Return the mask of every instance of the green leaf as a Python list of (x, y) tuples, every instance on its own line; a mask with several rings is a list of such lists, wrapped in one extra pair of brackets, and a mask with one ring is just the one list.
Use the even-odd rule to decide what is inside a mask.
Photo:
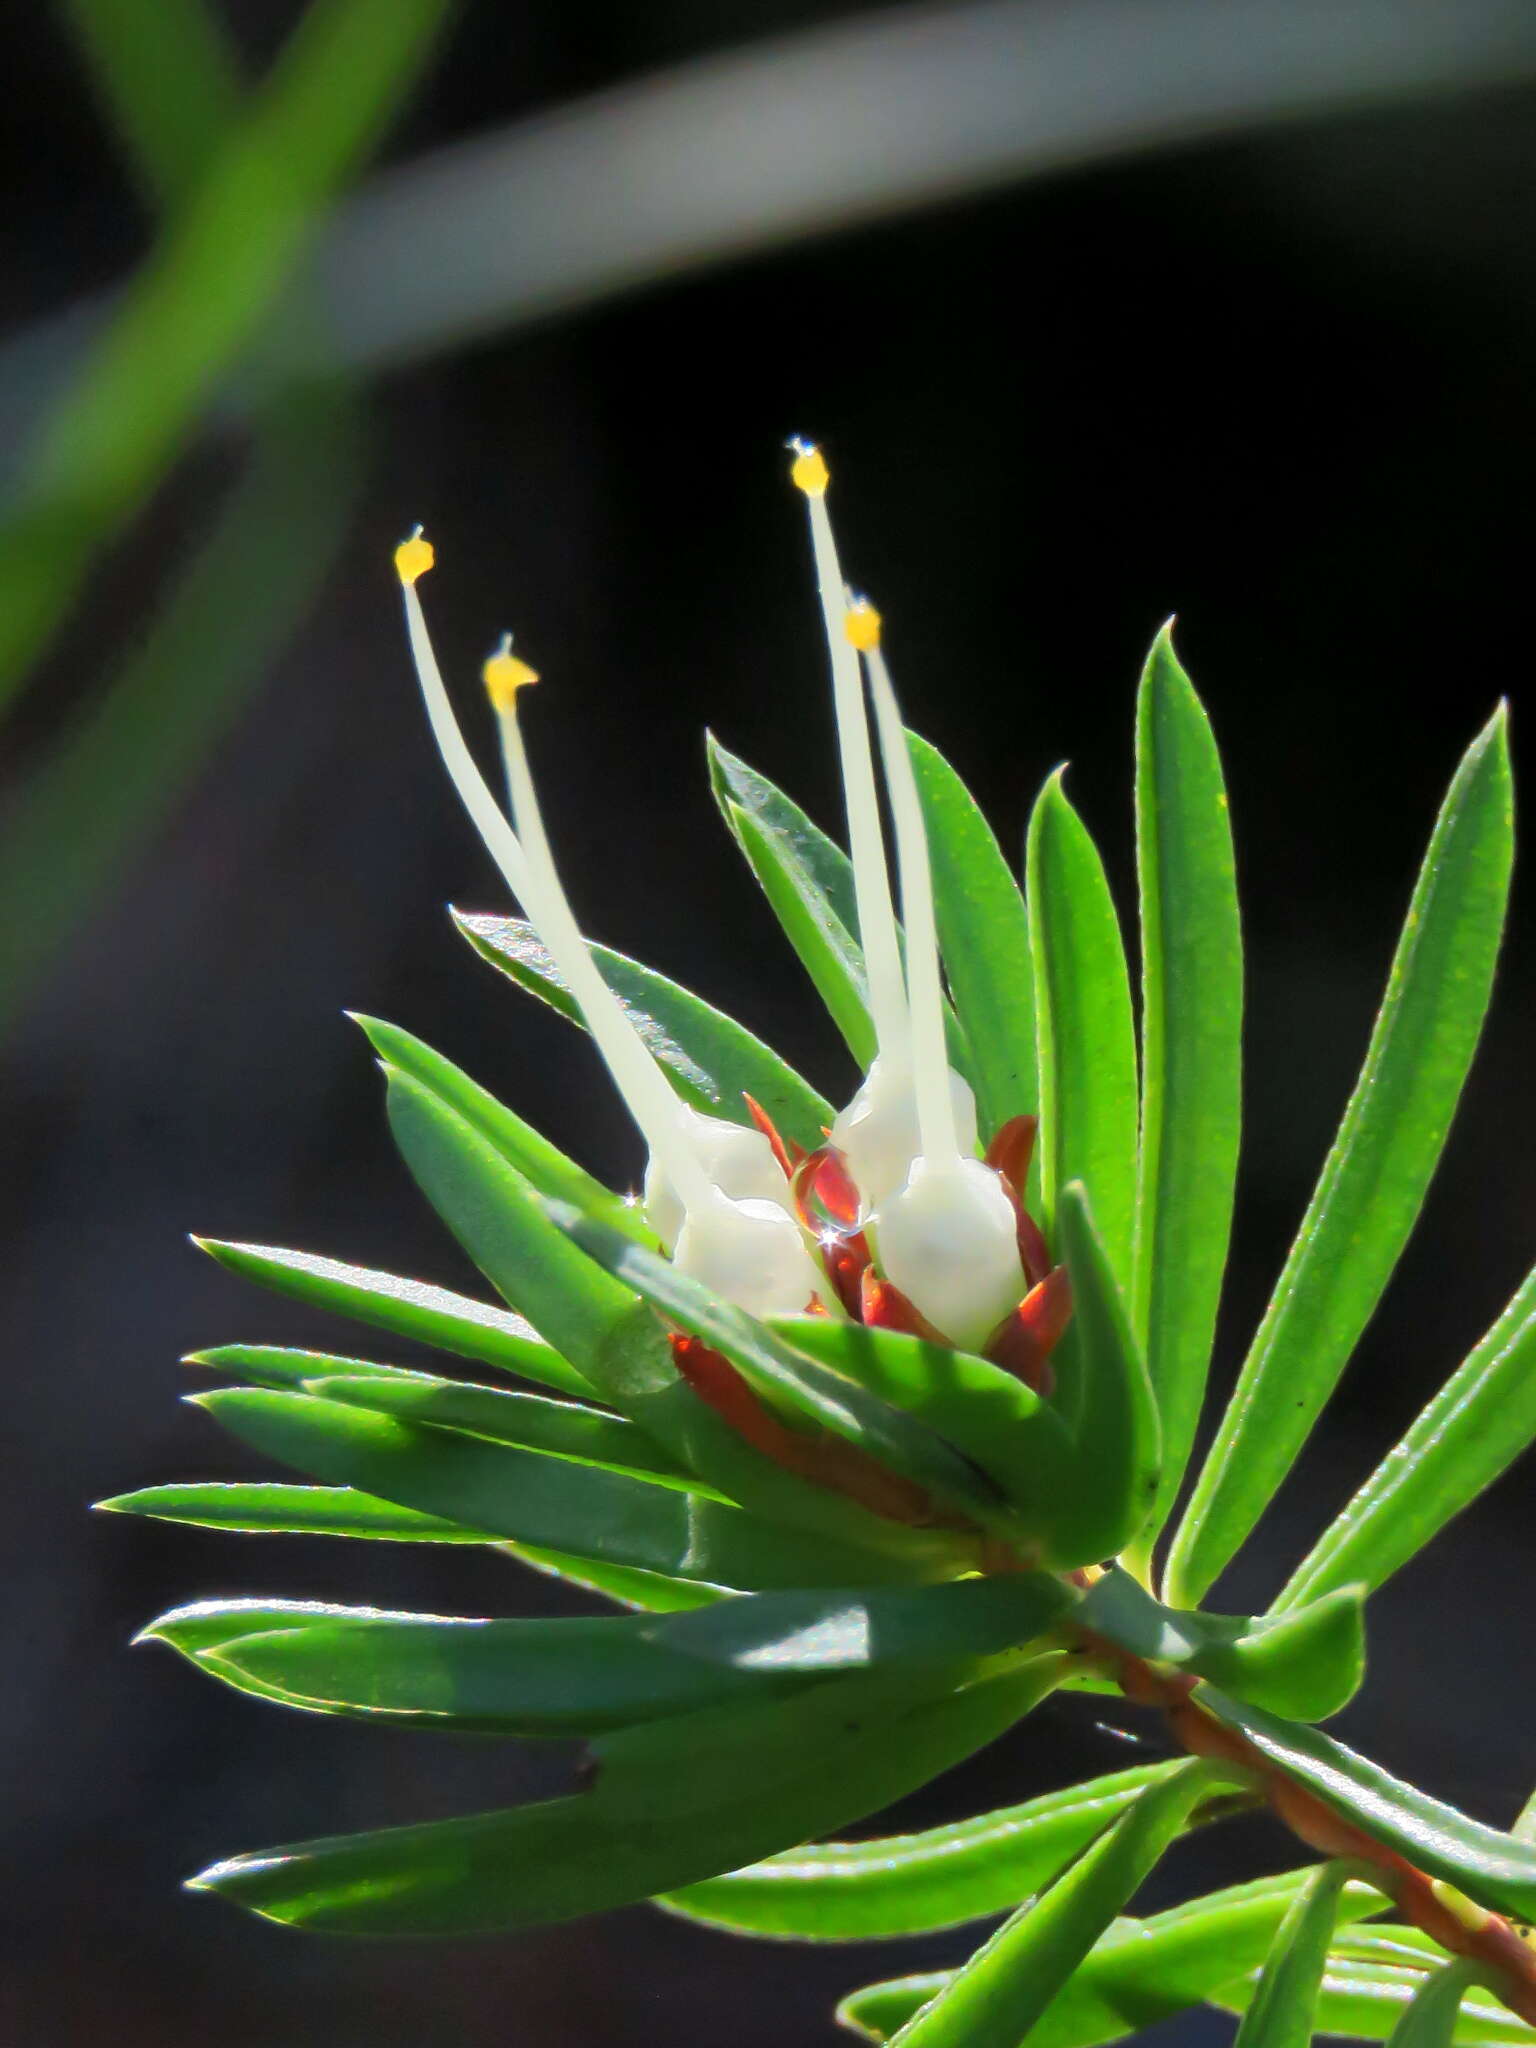
[(756, 1859), (885, 1806), (995, 1737), (1048, 1690), (1056, 1667), (1050, 1659), (962, 1689), (866, 1675), (807, 1687), (788, 1698), (693, 1714), (600, 1737), (593, 1743), (589, 1789), (562, 1799), (443, 1822), (296, 1844), (222, 1862), (191, 1881), (271, 1919), (333, 1933), (384, 1934), (490, 1931), (546, 1923), (629, 1903)]
[[(878, 1047), (868, 1004), (867, 979), (849, 858), (779, 788), (710, 739), (711, 784), (726, 822), (765, 893), (769, 903), (861, 1070), (868, 1068)], [(946, 1003), (946, 1025), (951, 1061), (968, 1080), (975, 1080), (973, 1054), (964, 1028)]]
[(410, 1075), (484, 1137), (539, 1193), (571, 1203), (647, 1245), (656, 1243), (639, 1207), (606, 1187), (447, 1060), (406, 1031), (357, 1013), (351, 1013), (385, 1064)]
[(1123, 942), (1100, 856), (1062, 788), (1062, 769), (1047, 780), (1030, 819), (1026, 856), (1027, 896), (1034, 967), (1040, 1073), (1042, 1201), (1048, 1230), (1054, 1232), (1060, 1192), (1078, 1179), (1086, 1186), (1111, 1268), (1123, 1281), (1130, 1277), (1137, 1163), (1138, 1088), (1133, 1018)]
[(1311, 1431), (1397, 1263), (1440, 1155), (1486, 1011), (1507, 898), (1512, 858), (1512, 806), (1506, 716), (1502, 706), (1465, 755), (1439, 815), (1417, 883), (1359, 1080), (1178, 1532), (1169, 1561), (1169, 1584), (1179, 1604), (1194, 1604), (1246, 1539)]
[[(1387, 2041), (1414, 1997), (1429, 1979), (1423, 1970), (1331, 1958), (1317, 2009), (1319, 2034), (1372, 2041)], [(1486, 1992), (1465, 1999), (1450, 2039), (1460, 2048), (1530, 2048), (1536, 2034)], [(1224, 1987), (1213, 1996), (1213, 2002), (1240, 2011), (1251, 1986)]]
[(545, 1576), (551, 1577), (627, 1609), (655, 1613), (681, 1612), (704, 1606), (729, 1595), (731, 1589), (577, 1557), (540, 1546), (502, 1541), (497, 1546), (506, 1556)]
[(1390, 2048), (1450, 2048), (1457, 2035), (1457, 2024), (1464, 1995), (1477, 1982), (1477, 1966), (1465, 1959), (1455, 1959), (1429, 1976), (1413, 1997), (1389, 2037)]
[(246, 1384), (303, 1390), (309, 1380), (326, 1373), (355, 1378), (370, 1377), (380, 1380), (411, 1380), (421, 1376), (402, 1368), (298, 1348), (234, 1344), (186, 1354), (181, 1362), (217, 1371)]
[(1309, 2048), (1329, 1945), (1334, 1933), (1339, 1898), (1347, 1873), (1342, 1865), (1324, 1865), (1296, 1895), (1276, 1935), (1240, 2027), (1234, 2048)]
[(250, 1446), (331, 1485), (355, 1486), (428, 1514), (443, 1515), (521, 1542), (677, 1577), (742, 1588), (845, 1584), (880, 1575), (881, 1559), (765, 1524), (741, 1510), (625, 1475), (393, 1419), (337, 1403), (279, 1391), (229, 1389), (192, 1398)]
[(1099, 1560), (1104, 1553), (1095, 1547), (1102, 1519), (1083, 1485), (1071, 1437), (1055, 1410), (1017, 1379), (984, 1359), (903, 1333), (875, 1329), (826, 1317), (773, 1317), (770, 1327), (797, 1350), (817, 1359), (942, 1437), (1008, 1498), (1028, 1542), (1039, 1545), (1042, 1561), (1058, 1569)]
[[(742, 1098), (749, 1093), (770, 1116), (781, 1133), (810, 1149), (822, 1143), (822, 1130), (833, 1121), (834, 1109), (761, 1041), (731, 1019), (665, 977), (605, 947), (596, 944), (590, 949), (600, 970), (679, 1095), (696, 1108), (743, 1124), (749, 1120)], [(571, 1020), (580, 1023), (579, 1011), (532, 927), (516, 919), (454, 914), (459, 928), (482, 957)]]
[[(604, 1340), (633, 1305), (634, 1296), (588, 1260), (550, 1222), (522, 1175), (474, 1128), (412, 1077), (387, 1068), (389, 1123), (398, 1148), (419, 1187), (473, 1261), (499, 1291), (583, 1376), (578, 1392), (591, 1392), (587, 1368)], [(622, 1243), (634, 1243), (621, 1233), (613, 1233)]]
[(267, 1482), (177, 1482), (148, 1488), (96, 1502), (97, 1509), (244, 1533), (318, 1534), (403, 1541), (491, 1543), (495, 1536), (343, 1486), (314, 1486)]
[(865, 963), (860, 945), (834, 911), (813, 874), (798, 856), (803, 831), (774, 813), (790, 813), (803, 829), (815, 830), (792, 803), (774, 790), (776, 802), (750, 810), (723, 793), (718, 778), (715, 786), (725, 820), (760, 885), (773, 912), (859, 1068), (869, 1067), (879, 1046), (869, 1004)]
[(1072, 1343), (1061, 1364), (1056, 1402), (1075, 1437), (1078, 1463), (1103, 1525), (1099, 1557), (1114, 1557), (1140, 1534), (1156, 1498), (1160, 1465), (1159, 1419), (1153, 1392), (1131, 1328), (1125, 1305), (1082, 1183), (1075, 1180), (1058, 1191), (1057, 1220), (1061, 1254), (1069, 1269), (1073, 1292)]
[(1192, 1760), (1141, 1793), (1052, 1887), (1009, 1919), (905, 2026), (899, 2037), (903, 2048), (1018, 2048), (1180, 1831), (1221, 1774), (1204, 1761)]
[(1422, 1549), (1536, 1439), (1536, 1274), (1533, 1270), (1498, 1321), (1425, 1408), (1298, 1567), (1275, 1603), (1278, 1610), (1290, 1609), (1349, 1580), (1377, 1587)]
[(422, 1375), (350, 1375), (341, 1361), (320, 1361), (333, 1372), (317, 1371), (299, 1384), (304, 1392), (403, 1420), (452, 1430), (697, 1492), (711, 1492), (628, 1420), (583, 1405)]
[(193, 1241), (225, 1268), (288, 1297), (460, 1356), (496, 1366), (514, 1375), (573, 1393), (591, 1393), (587, 1382), (519, 1316), (426, 1283), (397, 1277), (298, 1251), (197, 1238)]
[[(1118, 1918), (1042, 2014), (1029, 2035), (1029, 2048), (1098, 2048), (1218, 1996), (1233, 2003), (1231, 1988), (1261, 1963), (1288, 1908), (1313, 1873), (1306, 1868), (1220, 1891), (1147, 1919)], [(870, 1986), (846, 1999), (837, 2016), (852, 2030), (884, 2042), (954, 1978), (947, 1972)], [(1350, 1884), (1339, 1903), (1341, 1919), (1380, 1910), (1384, 1901), (1365, 1884)]]
[(887, 1467), (919, 1483), (986, 1526), (1010, 1526), (1012, 1517), (998, 1490), (975, 1467), (928, 1428), (856, 1382), (828, 1370), (781, 1340), (769, 1327), (715, 1295), (670, 1264), (567, 1207), (550, 1204), (547, 1212), (577, 1247), (652, 1306), (723, 1354), (759, 1392), (786, 1404), (804, 1418), (859, 1446)]
[(1034, 981), (1027, 915), (1021, 891), (982, 812), (950, 764), (927, 740), (909, 732), (908, 741), (926, 822), (938, 929), (946, 974), (957, 1017), (970, 1049), (981, 1131), (988, 1137), (1013, 1116), (1037, 1112), (1038, 1098)]
[(781, 1696), (803, 1679), (707, 1663), (653, 1640), (657, 1622), (649, 1615), (581, 1619), (489, 1620), (393, 1613), (301, 1603), (232, 1602), (221, 1622), (215, 1602), (176, 1611), (145, 1628), (140, 1639), (164, 1640), (209, 1674), (235, 1687), (306, 1710), (432, 1727), (539, 1738), (576, 1737), (699, 1710), (712, 1705)]
[(670, 1895), (659, 1903), (685, 1916), (744, 1933), (801, 1940), (837, 1941), (889, 1938), (933, 1931), (1008, 1909), (1047, 1882), (1145, 1788), (1171, 1775), (1180, 1765), (1170, 1762), (1138, 1767), (978, 1817), (909, 1835), (811, 1845)]
[(1056, 1577), (1035, 1573), (971, 1579), (937, 1586), (768, 1593), (739, 1598), (651, 1626), (653, 1642), (703, 1660), (747, 1672), (825, 1672), (892, 1668), (996, 1654), (1032, 1643), (1075, 1609), (1076, 1597)]
[(1476, 1821), (1398, 1779), (1318, 1729), (1283, 1719), (1239, 1702), (1206, 1684), (1193, 1697), (1215, 1718), (1245, 1735), (1268, 1761), (1383, 1844), (1398, 1851), (1424, 1871), (1464, 1890), (1476, 1903), (1524, 1921), (1536, 1918), (1536, 1849)]
[(1079, 1616), (1080, 1624), (1143, 1659), (1170, 1664), (1198, 1673), (1267, 1711), (1305, 1720), (1319, 1720), (1340, 1710), (1358, 1689), (1364, 1674), (1363, 1598), (1360, 1588), (1345, 1588), (1287, 1616), (1252, 1619), (1174, 1610), (1154, 1599), (1129, 1573), (1117, 1567), (1104, 1574), (1084, 1597)]
[(1208, 1369), (1230, 1233), (1241, 1118), (1242, 948), (1230, 820), (1221, 766), (1206, 714), (1173, 650), (1170, 627), (1162, 629), (1147, 661), (1138, 695), (1136, 793), (1142, 943), (1143, 1095), (1131, 1304), (1133, 1326), (1144, 1350), (1163, 1426), (1163, 1473), (1147, 1544), (1168, 1518), (1190, 1453)]

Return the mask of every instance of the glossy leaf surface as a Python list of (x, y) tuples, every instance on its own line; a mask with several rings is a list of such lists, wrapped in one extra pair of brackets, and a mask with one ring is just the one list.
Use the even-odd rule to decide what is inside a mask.
[[(674, 982), (603, 946), (591, 947), (597, 965), (678, 1093), (695, 1107), (740, 1123), (749, 1121), (742, 1097), (749, 1093), (768, 1113), (782, 1133), (810, 1149), (821, 1142), (822, 1128), (833, 1120), (833, 1108), (753, 1034)], [(531, 926), (514, 919), (459, 915), (455, 921), (477, 951), (496, 967), (572, 1021), (581, 1021), (573, 999)]]
[(1205, 1684), (1194, 1695), (1217, 1719), (1241, 1731), (1270, 1762), (1321, 1797), (1329, 1805), (1429, 1874), (1457, 1885), (1481, 1905), (1526, 1922), (1536, 1917), (1536, 1848), (1474, 1820), (1396, 1778), (1320, 1730), (1284, 1720), (1238, 1702)]
[(888, 1938), (937, 1930), (1010, 1908), (1043, 1885), (1146, 1788), (1180, 1768), (1169, 1761), (1106, 1776), (1008, 1808), (918, 1833), (861, 1841), (812, 1844), (671, 1895), (661, 1902), (689, 1917), (759, 1936), (828, 1941)]
[(1050, 1669), (1028, 1667), (963, 1690), (924, 1693), (912, 1684), (865, 1676), (809, 1687), (786, 1699), (685, 1716), (596, 1738), (590, 1789), (562, 1799), (455, 1820), (302, 1843), (220, 1863), (192, 1881), (270, 1918), (326, 1932), (370, 1934), (491, 1931), (556, 1921), (638, 1900), (763, 1856), (882, 1807), (996, 1736), (1050, 1685)]
[(1048, 779), (1036, 803), (1028, 830), (1026, 872), (1039, 1047), (1042, 1198), (1048, 1232), (1054, 1232), (1059, 1194), (1074, 1179), (1085, 1184), (1112, 1269), (1123, 1283), (1130, 1278), (1138, 1138), (1138, 1082), (1132, 1006), (1122, 937), (1100, 856), (1063, 790), (1060, 769)]
[(436, 1286), (297, 1251), (198, 1238), (195, 1242), (225, 1268), (285, 1296), (456, 1355), (496, 1366), (516, 1376), (574, 1393), (591, 1392), (582, 1376), (545, 1342), (525, 1319), (503, 1308), (479, 1303)]
[(1312, 1429), (1398, 1261), (1438, 1160), (1481, 1029), (1503, 924), (1512, 860), (1512, 805), (1506, 721), (1502, 708), (1469, 749), (1451, 785), (1422, 866), (1359, 1080), (1175, 1540), (1169, 1563), (1170, 1588), (1181, 1604), (1196, 1603), (1250, 1533)]
[(1375, 1588), (1411, 1559), (1536, 1439), (1536, 1272), (1532, 1273), (1489, 1332), (1430, 1402), (1294, 1572), (1275, 1605), (1288, 1610), (1351, 1579)]
[(664, 1574), (742, 1588), (843, 1584), (879, 1574), (881, 1560), (765, 1524), (741, 1510), (609, 1471), (396, 1420), (336, 1403), (278, 1391), (232, 1389), (196, 1397), (198, 1403), (250, 1446), (331, 1485), (354, 1486), (429, 1514), (450, 1516), (519, 1541)]
[(947, 978), (957, 1017), (969, 1047), (982, 1134), (987, 1138), (1015, 1115), (1036, 1113), (1039, 1095), (1032, 958), (1026, 912), (1019, 884), (1003, 856), (990, 826), (954, 769), (929, 742), (909, 732), (908, 741), (927, 828), (936, 917)]
[(1241, 1118), (1242, 951), (1230, 817), (1219, 758), (1206, 714), (1173, 650), (1170, 627), (1162, 629), (1141, 677), (1136, 726), (1136, 815), (1142, 946), (1142, 1118), (1131, 1304), (1132, 1319), (1156, 1391), (1163, 1432), (1163, 1470), (1153, 1521), (1154, 1533), (1171, 1510), (1190, 1451), (1205, 1386), (1230, 1232)]
[(175, 1482), (142, 1489), (96, 1503), (98, 1509), (245, 1533), (317, 1534), (405, 1541), (494, 1543), (493, 1534), (372, 1496), (346, 1485), (312, 1486), (278, 1482)]
[(1276, 1934), (1239, 2029), (1235, 2048), (1309, 2048), (1329, 1946), (1333, 1935), (1344, 1873), (1339, 1866), (1324, 1865), (1311, 1877), (1292, 1902)]

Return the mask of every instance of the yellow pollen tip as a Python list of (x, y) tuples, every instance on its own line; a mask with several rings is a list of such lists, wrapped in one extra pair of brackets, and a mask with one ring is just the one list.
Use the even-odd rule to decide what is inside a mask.
[(511, 638), (507, 634), (482, 669), (482, 680), (492, 704), (499, 713), (513, 709), (518, 690), (539, 680), (537, 672), (511, 652)]
[(1491, 1915), (1457, 1888), (1443, 1880), (1436, 1879), (1431, 1881), (1431, 1889), (1439, 1904), (1470, 1932), (1479, 1933), (1489, 1922)]
[(424, 536), (422, 528), (418, 525), (409, 536), (398, 545), (394, 553), (394, 565), (403, 586), (413, 586), (421, 576), (433, 568), (435, 559), (434, 549)]
[(791, 469), (792, 483), (808, 496), (818, 497), (825, 494), (829, 483), (829, 471), (820, 450), (813, 445), (797, 444), (797, 453)]
[(860, 652), (870, 652), (879, 646), (881, 637), (881, 620), (879, 612), (865, 600), (860, 599), (850, 605), (845, 614), (844, 629), (847, 640)]

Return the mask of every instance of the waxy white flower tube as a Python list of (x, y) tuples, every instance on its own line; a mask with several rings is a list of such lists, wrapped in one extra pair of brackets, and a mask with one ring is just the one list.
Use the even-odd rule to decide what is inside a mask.
[[(796, 1219), (779, 1199), (785, 1185), (766, 1139), (759, 1132), (700, 1115), (679, 1102), (594, 962), (565, 896), (547, 839), (517, 716), (516, 696), (537, 674), (512, 653), (509, 636), (485, 665), (484, 680), (498, 719), (516, 829), (509, 824), (476, 766), (456, 723), (430, 640), (415, 583), (433, 564), (432, 550), (418, 530), (396, 552), (411, 646), (433, 731), (451, 778), (492, 857), (554, 960), (630, 1113), (641, 1130), (649, 1151), (648, 1185), (680, 1268), (753, 1314), (790, 1313), (805, 1309), (824, 1277), (812, 1259)], [(712, 1166), (719, 1166), (729, 1186), (718, 1185)]]

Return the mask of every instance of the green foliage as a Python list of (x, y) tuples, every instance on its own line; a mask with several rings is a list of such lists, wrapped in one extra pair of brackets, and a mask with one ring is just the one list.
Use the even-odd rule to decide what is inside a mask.
[[(1322, 2031), (1427, 2048), (1530, 2042), (1530, 1984), (1482, 1939), (1482, 1914), (1536, 1915), (1536, 1849), (1400, 1781), (1315, 1726), (1347, 1705), (1366, 1675), (1365, 1601), (1536, 1436), (1534, 1278), (1300, 1564), (1268, 1614), (1222, 1614), (1199, 1605), (1291, 1466), (1395, 1266), (1439, 1154), (1485, 1010), (1510, 876), (1509, 769), (1502, 714), (1473, 743), (1436, 825), (1358, 1087), (1166, 1558), (1159, 1555), (1197, 1431), (1227, 1250), (1239, 1135), (1241, 959), (1228, 805), (1210, 725), (1164, 631), (1143, 672), (1135, 738), (1143, 1019), (1138, 1052), (1125, 951), (1102, 861), (1053, 774), (1033, 808), (1021, 886), (953, 768), (908, 736), (928, 829), (954, 1060), (975, 1087), (983, 1143), (1036, 1112), (1044, 1235), (1071, 1313), (1054, 1351), (1007, 1321), (974, 1353), (846, 1291), (793, 1314), (753, 1315), (675, 1264), (636, 1209), (408, 1031), (359, 1018), (386, 1075), (391, 1131), (416, 1184), (507, 1306), (292, 1251), (209, 1243), (221, 1264), (282, 1294), (469, 1363), (480, 1376), (271, 1345), (223, 1345), (190, 1361), (243, 1383), (194, 1397), (204, 1412), (304, 1480), (169, 1484), (102, 1503), (113, 1510), (218, 1528), (481, 1544), (603, 1597), (614, 1611), (583, 1621), (422, 1615), (278, 1599), (201, 1601), (145, 1630), (213, 1679), (276, 1704), (383, 1725), (590, 1744), (574, 1789), (545, 1803), (235, 1856), (192, 1881), (279, 1922), (342, 1934), (511, 1930), (648, 1899), (704, 1925), (778, 1939), (883, 1940), (1009, 1915), (961, 1969), (869, 1985), (839, 2009), (854, 2033), (925, 2048), (1093, 2048), (1204, 2003), (1241, 2014), (1238, 2048), (1298, 2048)], [(1156, 1762), (914, 1834), (827, 1841), (984, 1745), (1049, 1695), (1087, 1689), (1159, 1704), (1193, 1756)], [(848, 1047), (864, 1062), (874, 1050), (848, 860), (785, 794), (712, 741), (709, 768), (725, 818)], [(759, 1102), (791, 1147), (820, 1148), (833, 1107), (739, 1024), (658, 973), (595, 947), (600, 968), (684, 1103), (742, 1126)], [(1137, 1918), (1137, 1888), (1180, 1836), (1267, 1802), (1309, 1840), (1350, 1853)], [(459, 925), (504, 975), (579, 1023), (577, 1004), (529, 925), (473, 916)], [(1430, 1934), (1450, 1913), (1478, 1956), (1451, 1966)], [(877, 1215), (864, 1282), (881, 1280)]]

